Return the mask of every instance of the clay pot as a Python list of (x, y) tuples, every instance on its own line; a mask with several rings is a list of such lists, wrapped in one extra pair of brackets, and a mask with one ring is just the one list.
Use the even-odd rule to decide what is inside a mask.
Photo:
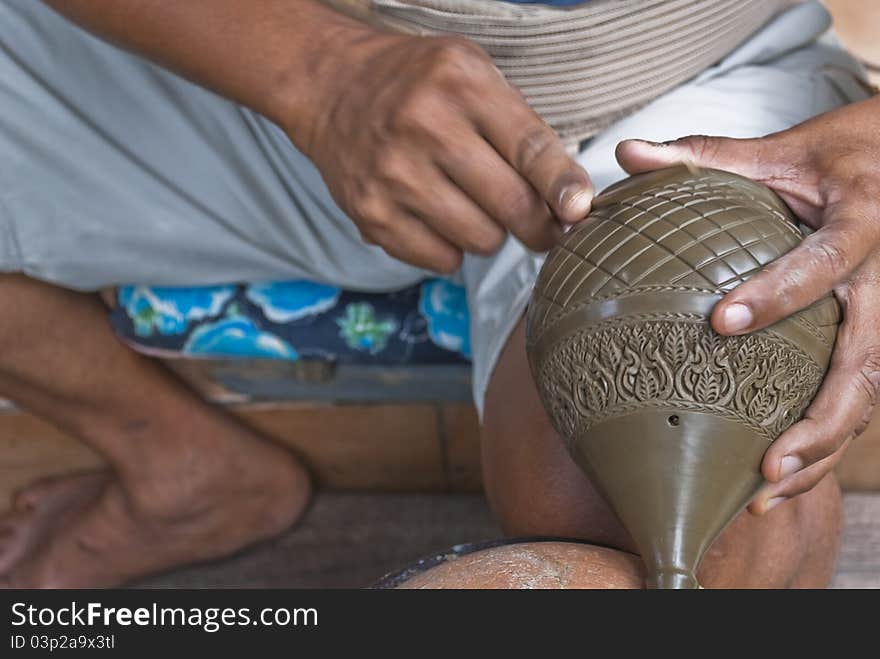
[(641, 587), (644, 579), (642, 565), (637, 557), (626, 552), (573, 541), (525, 539), (461, 545), (422, 560), (396, 573), (387, 576), (374, 587), (386, 589), (612, 589)]
[(598, 487), (636, 542), (648, 569), (649, 587), (698, 587), (694, 572), (706, 549), (763, 484), (759, 466), (770, 443), (802, 416), (827, 371), (840, 317), (838, 303), (830, 296), (770, 328), (742, 337), (723, 337), (711, 331), (709, 313), (724, 294), (797, 245), (802, 236), (788, 207), (765, 186), (729, 173), (676, 167), (633, 177), (613, 186), (597, 198), (590, 218), (570, 231), (550, 253), (537, 280), (527, 318), (527, 346), (531, 368), (546, 412), (576, 461)]

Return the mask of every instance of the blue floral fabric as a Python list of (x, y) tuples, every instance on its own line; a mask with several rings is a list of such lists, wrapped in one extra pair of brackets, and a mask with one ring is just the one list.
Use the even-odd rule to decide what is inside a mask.
[(401, 291), (381, 294), (357, 293), (307, 281), (294, 281), (184, 288), (129, 286), (120, 288), (111, 321), (116, 332), (129, 343), (146, 350), (172, 352), (191, 357), (238, 357), (288, 359), (314, 358), (352, 363), (397, 364), (467, 363), (471, 356), (468, 307), (464, 289), (444, 279), (431, 279)]

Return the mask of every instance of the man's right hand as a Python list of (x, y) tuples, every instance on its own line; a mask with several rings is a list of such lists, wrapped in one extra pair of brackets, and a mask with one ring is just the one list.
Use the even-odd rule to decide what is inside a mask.
[(562, 225), (586, 218), (594, 193), (588, 174), (568, 156), (556, 134), (531, 110), (519, 92), (509, 84), (482, 49), (465, 39), (372, 33), (354, 43), (346, 59), (353, 65), (340, 71), (314, 107), (310, 128), (296, 140), (320, 170), (334, 198), (357, 225), (365, 242), (379, 245), (395, 258), (429, 270), (445, 273), (458, 269), (464, 252), (486, 255), (498, 250), (509, 231), (535, 252), (549, 249), (562, 232)]
[(469, 41), (442, 37), (421, 37), (380, 32), (323, 4), (320, 0), (186, 0), (113, 0), (44, 0), (58, 12), (100, 36), (144, 56), (232, 100), (254, 109), (282, 127), (295, 145), (316, 163), (337, 202), (354, 219), (364, 238), (399, 259), (430, 270), (448, 272), (458, 268), (463, 252), (492, 253), (510, 232), (535, 251), (550, 248), (565, 224), (585, 218), (593, 196), (588, 174), (568, 157), (556, 135), (527, 105), (519, 92), (509, 85), (484, 51)]

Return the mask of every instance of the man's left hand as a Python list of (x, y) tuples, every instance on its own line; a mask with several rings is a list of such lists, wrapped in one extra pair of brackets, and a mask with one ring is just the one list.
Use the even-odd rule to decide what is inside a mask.
[(824, 114), (788, 130), (757, 139), (739, 139), (693, 136), (663, 145), (633, 139), (618, 145), (617, 158), (626, 171), (635, 173), (688, 162), (696, 166), (727, 170), (761, 182), (771, 187), (814, 232), (797, 247), (728, 294), (714, 308), (711, 321), (715, 331), (725, 335), (740, 335), (764, 328), (804, 308), (833, 291), (844, 313), (831, 363), (823, 385), (802, 420), (783, 433), (765, 453), (762, 470), (768, 483), (748, 507), (754, 514), (763, 514), (783, 501), (814, 488), (838, 462), (852, 439), (866, 428), (880, 391), (880, 96)]

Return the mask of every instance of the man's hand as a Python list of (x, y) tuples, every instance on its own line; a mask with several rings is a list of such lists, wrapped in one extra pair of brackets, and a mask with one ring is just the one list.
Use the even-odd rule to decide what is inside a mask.
[(364, 238), (399, 259), (440, 273), (457, 269), (464, 250), (486, 255), (496, 250), (510, 231), (533, 250), (547, 250), (562, 231), (561, 223), (580, 221), (588, 214), (594, 192), (586, 172), (568, 157), (556, 135), (530, 108), (479, 47), (465, 40), (384, 33), (335, 11), (316, 0), (112, 0), (44, 0), (58, 12), (104, 38), (147, 57), (220, 94), (260, 112), (283, 128), (294, 144), (317, 164), (338, 204), (353, 218)]
[(339, 71), (334, 91), (314, 116), (315, 122), (303, 149), (321, 172), (334, 198), (356, 223), (365, 241), (379, 245), (397, 259), (437, 272), (451, 272), (460, 265), (463, 251), (486, 255), (498, 250), (509, 231), (536, 252), (549, 249), (562, 233), (562, 224), (581, 221), (590, 210), (593, 192), (587, 173), (568, 156), (556, 134), (535, 114), (479, 47), (463, 39), (393, 35), (376, 32), (352, 45), (349, 69)]
[(618, 146), (618, 161), (631, 173), (664, 167), (680, 162), (731, 171), (762, 182), (774, 189), (813, 232), (796, 248), (727, 295), (713, 310), (712, 325), (720, 334), (741, 335), (771, 325), (833, 291), (845, 312), (829, 371), (819, 393), (802, 419), (772, 444), (765, 455), (762, 471), (769, 482), (750, 505), (751, 512), (761, 515), (782, 501), (813, 488), (838, 462), (851, 439), (863, 431), (869, 421), (880, 390), (880, 97), (827, 113), (791, 129), (759, 139), (742, 140), (693, 136), (663, 146), (632, 139)]

